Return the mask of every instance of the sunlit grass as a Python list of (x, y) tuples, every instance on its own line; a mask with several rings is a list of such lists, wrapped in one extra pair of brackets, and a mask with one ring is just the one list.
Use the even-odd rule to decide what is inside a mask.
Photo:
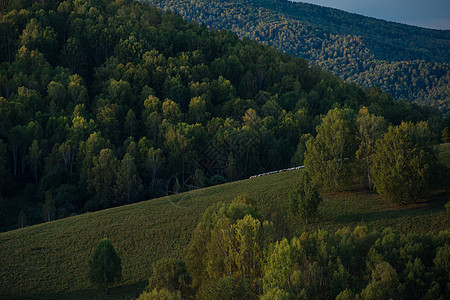
[[(448, 201), (448, 190), (435, 191), (431, 201), (408, 206), (400, 206), (384, 202), (376, 193), (361, 189), (340, 193), (331, 193), (324, 196), (324, 200), (320, 207), (320, 215), (319, 219), (307, 225), (288, 214), (288, 194), (294, 187), (301, 171), (291, 171), (222, 185), (106, 210), (73, 217), (0, 234), (0, 298), (94, 298), (101, 299), (105, 298), (101, 291), (93, 288), (88, 282), (86, 273), (88, 259), (92, 253), (96, 244), (104, 237), (110, 239), (122, 259), (123, 280), (107, 299), (127, 299), (140, 294), (151, 271), (151, 265), (160, 258), (167, 257), (182, 258), (187, 245), (200, 216), (209, 205), (218, 201), (231, 201), (236, 195), (246, 194), (255, 201), (257, 206), (267, 218), (274, 222), (278, 235), (292, 236), (321, 228), (332, 230), (345, 226), (353, 227), (362, 223), (373, 229), (389, 226), (404, 232), (435, 232), (449, 228), (449, 219), (443, 206)], [(450, 148), (447, 144), (442, 147), (445, 154), (440, 157), (448, 162)]]

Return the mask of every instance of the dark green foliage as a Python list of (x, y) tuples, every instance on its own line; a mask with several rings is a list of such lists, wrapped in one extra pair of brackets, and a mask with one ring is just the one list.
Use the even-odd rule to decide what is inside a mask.
[(122, 272), (121, 259), (116, 252), (113, 246), (109, 240), (105, 238), (98, 243), (92, 256), (89, 260), (88, 265), (88, 277), (91, 283), (105, 289), (105, 293), (108, 294), (108, 287), (115, 283), (120, 281), (122, 277)]
[(158, 290), (162, 290), (164, 289), (170, 292), (174, 292), (178, 291), (181, 292), (181, 296), (184, 298), (188, 297), (191, 293), (190, 285), (191, 283), (191, 279), (186, 269), (184, 261), (172, 259), (163, 259), (156, 263), (153, 267), (153, 271), (152, 275), (149, 280), (149, 284), (147, 288), (148, 291)]
[(355, 299), (357, 294), (364, 299), (420, 299), (425, 296), (445, 297), (445, 290), (439, 287), (448, 280), (448, 276), (441, 277), (442, 271), (448, 266), (442, 259), (448, 256), (448, 243), (441, 238), (448, 237), (448, 231), (444, 231), (437, 235), (406, 235), (387, 229), (383, 231), (370, 231), (365, 227), (358, 226), (353, 231), (345, 228), (333, 233), (321, 230), (311, 234), (304, 234), (298, 238), (293, 238), (290, 243), (286, 238), (278, 242), (270, 248), (263, 278), (263, 287), (264, 299), (270, 299), (269, 295), (283, 295), (283, 299), (297, 296), (308, 299), (319, 298)]
[(359, 147), (356, 153), (356, 157), (362, 162), (364, 170), (364, 179), (366, 188), (373, 189), (373, 180), (371, 172), (371, 167), (373, 163), (373, 157), (375, 150), (375, 144), (378, 139), (382, 138), (387, 129), (387, 123), (383, 117), (373, 115), (369, 113), (367, 107), (362, 107), (359, 112), (356, 121), (358, 143), (359, 141)]
[(207, 288), (205, 295), (205, 299), (212, 299), (219, 300), (224, 299), (228, 300), (241, 299), (249, 299), (252, 297), (250, 286), (247, 279), (241, 278), (236, 279), (235, 277), (230, 276), (224, 277), (213, 283)]
[[(322, 194), (323, 201), (319, 208), (320, 220), (306, 225), (302, 221), (288, 214), (289, 194), (294, 188), (302, 170), (249, 179), (124, 206), (75, 216), (57, 221), (0, 233), (0, 275), (4, 284), (0, 285), (0, 296), (9, 299), (22, 295), (26, 298), (42, 297), (47, 298), (98, 298), (99, 290), (93, 288), (86, 279), (86, 263), (93, 251), (93, 246), (106, 236), (111, 240), (122, 258), (123, 282), (111, 292), (111, 298), (122, 298), (137, 297), (148, 283), (153, 264), (165, 257), (182, 259), (196, 226), (207, 207), (216, 202), (230, 203), (235, 195), (246, 193), (265, 217), (274, 223), (276, 240), (280, 240), (285, 236), (299, 236), (304, 232), (312, 233), (320, 228), (333, 232), (345, 226), (352, 228), (363, 223), (373, 230), (390, 226), (398, 232), (425, 235), (435, 235), (440, 231), (448, 228), (448, 217), (443, 206), (449, 200), (444, 191), (433, 194), (432, 201), (405, 207), (391, 204), (383, 200), (375, 193), (362, 189), (339, 193)], [(42, 202), (39, 207), (23, 209), (31, 226), (36, 218), (41, 222)], [(364, 266), (364, 255), (346, 251), (344, 257), (350, 258), (352, 269), (359, 265)], [(429, 299), (438, 299), (445, 287), (434, 277)], [(427, 246), (417, 246), (416, 249), (424, 249), (428, 256), (420, 256), (422, 263), (427, 266), (435, 253)], [(357, 253), (371, 247), (371, 237), (366, 235), (367, 241), (361, 239)], [(17, 207), (17, 216), (8, 214), (17, 229), (18, 214), (21, 208)], [(449, 235), (441, 234), (438, 240), (447, 241)], [(341, 286), (340, 274), (336, 279), (335, 288)], [(54, 199), (58, 208), (58, 197), (54, 193)], [(448, 274), (439, 269), (440, 277)], [(396, 268), (395, 258), (389, 263)], [(442, 153), (442, 157), (449, 155), (447, 151)], [(243, 216), (236, 212), (236, 217)], [(341, 243), (342, 249), (346, 243)]]
[(145, 291), (136, 299), (141, 300), (179, 300), (183, 299), (180, 294), (178, 291), (178, 293), (170, 292), (170, 291), (166, 289), (156, 290), (158, 289), (153, 289), (153, 290), (149, 292)]
[(305, 166), (312, 179), (323, 188), (330, 188), (338, 190), (342, 190), (348, 187), (354, 177), (356, 165), (355, 159), (355, 155), (357, 147), (354, 111), (347, 109), (336, 109), (338, 108), (329, 111), (327, 115), (323, 118), (322, 123), (317, 128), (317, 134), (316, 138), (311, 138), (306, 142)]
[(391, 202), (400, 203), (411, 203), (417, 201), (428, 194), (429, 188), (429, 177), (436, 163), (437, 159), (430, 133), (426, 123), (421, 123), (415, 124), (402, 122), (399, 126), (390, 128), (383, 138), (377, 141), (371, 169), (373, 176), (375, 188), (382, 198)]
[[(339, 10), (285, 0), (257, 0), (245, 1), (201, 0), (197, 1), (179, 0), (144, 0), (142, 1), (164, 9), (177, 12), (187, 19), (202, 23), (212, 28), (232, 30), (240, 36), (267, 43), (289, 54), (308, 59), (329, 70), (347, 81), (356, 82), (364, 86), (377, 86), (390, 93), (397, 99), (405, 99), (416, 103), (433, 105), (444, 113), (449, 111), (448, 100), (449, 96), (448, 87), (450, 78), (449, 67), (450, 59), (448, 49), (450, 45), (450, 36), (448, 31), (433, 30), (384, 21), (352, 14)], [(339, 91), (330, 91), (329, 96), (339, 96)], [(264, 73), (259, 73), (261, 83), (265, 83)]]
[[(0, 42), (0, 99), (0, 169), (0, 174), (12, 187), (3, 195), (7, 214), (13, 216), (3, 228), (15, 225), (20, 209), (10, 209), (17, 200), (34, 211), (29, 219), (30, 225), (39, 219), (46, 192), (50, 191), (55, 199), (56, 218), (110, 207), (183, 191), (203, 185), (212, 185), (245, 178), (264, 172), (288, 167), (301, 162), (305, 151), (303, 139), (299, 146), (300, 137), (313, 136), (321, 116), (333, 108), (357, 110), (364, 104), (372, 114), (383, 116), (391, 122), (433, 120), (433, 134), (441, 134), (444, 124), (437, 111), (403, 102), (397, 102), (377, 89), (364, 89), (352, 84), (348, 84), (317, 67), (309, 67), (306, 60), (292, 57), (248, 39), (241, 40), (229, 31), (211, 31), (205, 26), (183, 21), (179, 16), (128, 0), (112, 2), (68, 1), (62, 2), (28, 3), (22, 12), (5, 7), (0, 25), (3, 33)], [(63, 185), (71, 185), (78, 197), (63, 201)], [(23, 195), (28, 183), (36, 185), (37, 194)]]
[(7, 150), (7, 145), (2, 141), (4, 140), (0, 139), (0, 194), (6, 188), (6, 184), (9, 180), (10, 175), (9, 166), (9, 158)]
[(289, 204), (291, 213), (299, 217), (304, 220), (306, 224), (313, 218), (318, 215), (318, 207), (322, 201), (322, 198), (317, 188), (317, 184), (312, 181), (307, 171), (301, 173), (300, 179), (296, 189), (291, 193), (290, 198)]

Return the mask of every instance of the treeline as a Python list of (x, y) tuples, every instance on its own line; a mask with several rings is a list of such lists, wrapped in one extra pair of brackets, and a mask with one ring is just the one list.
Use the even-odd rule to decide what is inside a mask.
[(327, 69), (347, 81), (355, 82), (366, 87), (377, 86), (390, 93), (397, 99), (406, 99), (415, 103), (431, 105), (440, 109), (443, 113), (447, 113), (449, 109), (448, 105), (450, 80), (449, 68), (450, 56), (448, 49), (450, 45), (450, 36), (448, 31), (438, 31), (388, 22), (304, 3), (294, 3), (290, 1), (259, 0), (245, 1), (183, 1), (149, 0), (143, 1), (166, 10), (175, 11), (187, 19), (205, 24), (212, 28), (232, 30), (240, 36), (267, 43), (291, 55), (303, 57)]
[(148, 286), (138, 299), (315, 299), (444, 299), (449, 297), (448, 282), (449, 232), (445, 231), (435, 234), (410, 234), (400, 233), (388, 228), (374, 232), (363, 226), (358, 226), (353, 229), (345, 228), (332, 232), (321, 230), (288, 239), (275, 240), (273, 224), (264, 220), (262, 216), (245, 196), (239, 196), (230, 204), (216, 203), (206, 210), (195, 230), (184, 260), (161, 260), (154, 265)]
[(269, 47), (247, 39), (241, 40), (229, 31), (210, 31), (204, 26), (182, 20), (180, 16), (131, 1), (51, 1), (45, 2), (9, 1), (1, 15), (0, 116), (0, 188), (1, 228), (7, 229), (142, 200), (195, 188), (248, 177), (259, 173), (301, 164), (303, 159), (304, 134), (316, 135), (316, 126), (332, 107), (345, 107), (356, 110), (363, 105), (372, 113), (383, 117), (390, 122), (430, 120), (430, 128), (435, 140), (439, 139), (443, 128), (447, 126), (437, 110), (395, 100), (377, 88), (363, 89), (354, 84), (347, 84), (330, 74), (308, 64), (304, 59), (291, 57)]

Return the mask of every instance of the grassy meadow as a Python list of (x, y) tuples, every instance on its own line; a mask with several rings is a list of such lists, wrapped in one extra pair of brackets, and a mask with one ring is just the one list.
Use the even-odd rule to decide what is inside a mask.
[[(255, 178), (197, 190), (97, 212), (85, 214), (29, 227), (0, 234), (0, 299), (22, 298), (69, 299), (89, 298), (100, 299), (129, 299), (140, 294), (145, 286), (154, 262), (164, 257), (181, 258), (199, 218), (209, 205), (218, 201), (230, 201), (239, 194), (246, 194), (253, 199), (266, 218), (273, 221), (278, 235), (290, 236), (322, 228), (331, 230), (346, 226), (353, 227), (362, 223), (373, 229), (389, 226), (404, 232), (435, 232), (449, 228), (449, 219), (444, 207), (449, 197), (449, 189), (433, 190), (431, 200), (406, 206), (400, 206), (384, 202), (376, 193), (361, 189), (340, 193), (331, 193), (324, 195), (324, 201), (321, 205), (319, 219), (306, 225), (288, 215), (288, 194), (294, 188), (301, 170)], [(87, 279), (87, 263), (97, 243), (104, 237), (110, 239), (122, 259), (123, 279), (119, 286), (112, 289), (112, 295), (106, 296), (98, 289), (92, 288)], [(440, 159), (449, 165), (450, 144), (441, 145)]]

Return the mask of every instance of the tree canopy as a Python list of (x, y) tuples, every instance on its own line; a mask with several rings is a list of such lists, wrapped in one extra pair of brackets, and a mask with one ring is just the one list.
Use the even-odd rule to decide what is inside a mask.
[(89, 260), (88, 265), (89, 267), (88, 272), (88, 276), (91, 283), (105, 289), (105, 293), (108, 294), (108, 288), (112, 283), (120, 282), (122, 274), (121, 260), (110, 241), (105, 238), (98, 243), (92, 256)]
[(160, 8), (178, 13), (187, 19), (205, 24), (211, 28), (232, 30), (242, 38), (248, 38), (272, 45), (278, 49), (295, 56), (305, 58), (317, 64), (349, 82), (355, 82), (367, 87), (376, 86), (390, 93), (398, 100), (405, 99), (416, 103), (432, 105), (446, 114), (449, 110), (450, 56), (449, 58), (450, 35), (448, 30), (435, 30), (400, 24), (354, 14), (339, 10), (296, 1), (280, 0), (252, 0), (248, 1), (222, 0), (145, 0), (145, 2)]
[(390, 127), (388, 132), (383, 137), (377, 141), (371, 169), (373, 176), (375, 188), (382, 198), (392, 202), (401, 203), (411, 203), (417, 201), (429, 191), (429, 177), (437, 158), (433, 145), (430, 139), (430, 133), (427, 124), (423, 122), (416, 124), (402, 122), (401, 124), (395, 127)]
[[(199, 185), (204, 186), (246, 178), (256, 174), (301, 164), (305, 148), (305, 137), (314, 137), (317, 145), (326, 141), (327, 114), (343, 120), (340, 129), (348, 127), (348, 117), (365, 105), (370, 113), (397, 126), (401, 120), (416, 122), (428, 120), (433, 137), (441, 136), (442, 129), (449, 126), (436, 109), (398, 101), (377, 88), (362, 88), (354, 84), (349, 84), (301, 58), (295, 58), (257, 42), (241, 38), (227, 30), (209, 30), (206, 26), (182, 20), (180, 16), (132, 1), (67, 1), (58, 2), (20, 1), (2, 8), (1, 28), (0, 83), (0, 177), (6, 181), (0, 187), (4, 202), (21, 204), (7, 206), (7, 214), (15, 217), (0, 220), (2, 230), (13, 229), (22, 209), (30, 225), (40, 222), (46, 193), (50, 192), (54, 200), (54, 219), (185, 191)], [(343, 160), (335, 156), (326, 159), (339, 167), (340, 176), (345, 173), (355, 154), (343, 153)], [(328, 176), (335, 186), (344, 186), (338, 177)], [(344, 145), (344, 151), (356, 150), (358, 145)], [(341, 142), (347, 143), (352, 137), (346, 133)], [(357, 132), (354, 124), (350, 132)]]

